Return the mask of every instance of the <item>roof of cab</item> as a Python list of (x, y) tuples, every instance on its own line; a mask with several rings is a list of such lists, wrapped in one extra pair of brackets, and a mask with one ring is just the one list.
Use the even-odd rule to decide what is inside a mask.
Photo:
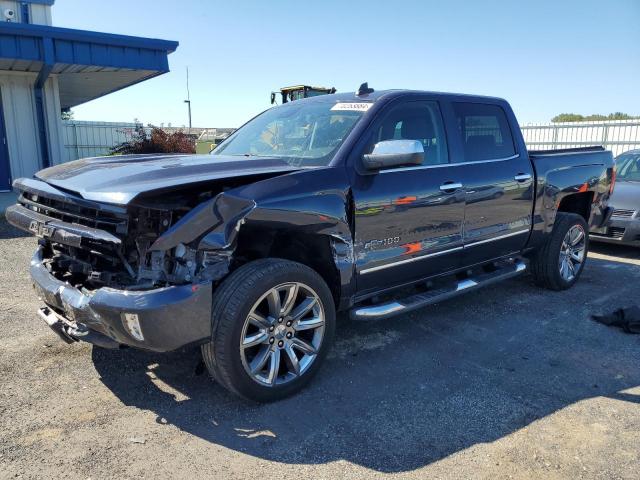
[(421, 95), (445, 98), (449, 100), (456, 101), (484, 100), (492, 103), (507, 102), (503, 98), (479, 95), (442, 92), (401, 89), (389, 89), (371, 92), (373, 93), (358, 95), (354, 92), (344, 92), (327, 95), (316, 96), (298, 100), (296, 102), (304, 101), (307, 102), (375, 102), (381, 99), (391, 99), (404, 96)]

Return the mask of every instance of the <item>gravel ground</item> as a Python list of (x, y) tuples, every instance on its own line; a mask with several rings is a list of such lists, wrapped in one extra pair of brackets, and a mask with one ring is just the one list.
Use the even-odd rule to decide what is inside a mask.
[(337, 342), (324, 368), (309, 388), (291, 399), (262, 407), (240, 401), (209, 380), (199, 367), (199, 351), (192, 349), (161, 355), (128, 350), (107, 352), (84, 344), (65, 345), (34, 314), (39, 304), (31, 289), (26, 268), (36, 240), (21, 235), (2, 222), (0, 226), (0, 312), (3, 331), (0, 341), (0, 478), (328, 478), (371, 478), (388, 476), (414, 478), (638, 478), (640, 455), (640, 337), (594, 323), (589, 315), (640, 302), (640, 250), (596, 245), (579, 285), (569, 292), (555, 293), (533, 287), (528, 276), (390, 320), (369, 324), (356, 324), (342, 317), (337, 333)]

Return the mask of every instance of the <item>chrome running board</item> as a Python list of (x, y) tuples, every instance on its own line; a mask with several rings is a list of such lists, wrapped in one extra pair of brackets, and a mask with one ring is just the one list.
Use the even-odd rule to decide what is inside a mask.
[(519, 259), (491, 272), (487, 272), (471, 277), (460, 280), (447, 287), (430, 289), (424, 292), (411, 295), (404, 298), (369, 306), (358, 306), (350, 311), (351, 318), (355, 320), (371, 320), (384, 319), (452, 298), (464, 293), (517, 276), (524, 272), (528, 266), (523, 260)]

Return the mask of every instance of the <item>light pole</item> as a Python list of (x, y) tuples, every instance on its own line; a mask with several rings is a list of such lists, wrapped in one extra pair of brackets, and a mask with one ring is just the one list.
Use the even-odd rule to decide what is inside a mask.
[(189, 130), (189, 134), (191, 133), (192, 125), (192, 121), (191, 102), (190, 98), (189, 79), (189, 69), (190, 68), (186, 67), (186, 77), (187, 95), (187, 99), (183, 101), (188, 105)]
[(185, 102), (188, 106), (188, 110), (189, 126), (189, 133), (191, 133), (192, 123), (191, 105), (191, 101), (189, 100), (184, 100), (184, 104)]

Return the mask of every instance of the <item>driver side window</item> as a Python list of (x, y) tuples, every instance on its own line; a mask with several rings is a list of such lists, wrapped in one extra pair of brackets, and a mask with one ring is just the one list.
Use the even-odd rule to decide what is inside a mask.
[(386, 140), (416, 140), (422, 143), (425, 154), (424, 165), (436, 165), (449, 163), (447, 147), (440, 111), (437, 103), (429, 101), (410, 101), (392, 107), (384, 116), (376, 128), (374, 143)]

